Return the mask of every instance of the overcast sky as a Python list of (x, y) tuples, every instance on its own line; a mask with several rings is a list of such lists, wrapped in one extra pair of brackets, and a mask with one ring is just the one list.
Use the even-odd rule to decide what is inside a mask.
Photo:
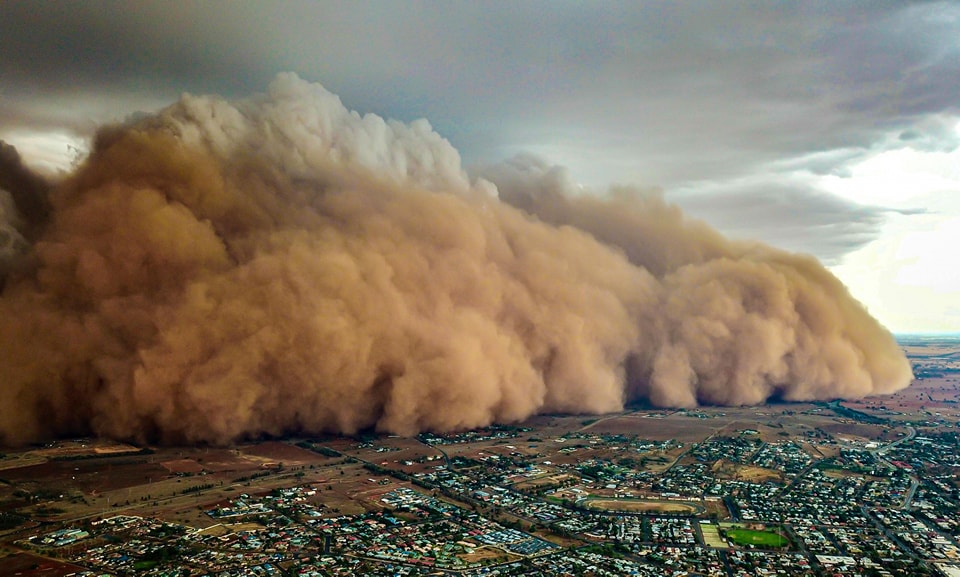
[(960, 331), (960, 3), (954, 2), (513, 2), (21, 2), (0, 2), (0, 139), (15, 145), (32, 165), (51, 170), (67, 165), (98, 124), (167, 105), (184, 92), (240, 97), (263, 91), (278, 72), (292, 71), (337, 93), (349, 108), (407, 121), (424, 117), (462, 153), (466, 165), (492, 163), (529, 152), (564, 167), (590, 190), (621, 182), (663, 188), (668, 198), (733, 236), (758, 238), (788, 249), (812, 253), (824, 260), (879, 319), (895, 332)]

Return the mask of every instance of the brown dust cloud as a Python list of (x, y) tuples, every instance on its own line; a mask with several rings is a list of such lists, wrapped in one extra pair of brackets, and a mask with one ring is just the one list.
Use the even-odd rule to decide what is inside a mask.
[(235, 103), (216, 97), (185, 96), (162, 112), (99, 130), (88, 159), (53, 185), (27, 171), (11, 147), (0, 149), (0, 444), (15, 444), (63, 435), (91, 434), (152, 443), (223, 443), (266, 435), (374, 430), (406, 435), (520, 421), (539, 412), (606, 413), (637, 401), (665, 407), (758, 404), (772, 398), (787, 400), (853, 398), (901, 390), (913, 378), (909, 364), (891, 336), (816, 259), (749, 242), (729, 240), (703, 222), (691, 219), (655, 191), (617, 187), (601, 194), (580, 191), (563, 170), (524, 156), (467, 174), (456, 150), (423, 120), (406, 124), (350, 111), (326, 89), (286, 73), (277, 77), (265, 93)]

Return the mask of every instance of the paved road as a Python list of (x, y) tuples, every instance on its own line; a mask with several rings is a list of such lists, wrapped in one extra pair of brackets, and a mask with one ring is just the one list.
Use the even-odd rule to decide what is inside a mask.
[(916, 436), (916, 429), (911, 426), (907, 427), (908, 432), (906, 436), (880, 447), (874, 449), (874, 452), (879, 455), (884, 455), (888, 450), (912, 439)]
[(445, 450), (438, 445), (434, 445), (421, 440), (417, 437), (414, 437), (417, 441), (426, 446), (439, 452), (442, 456), (444, 460), (445, 465), (448, 470), (452, 471), (451, 464), (449, 457)]
[[(882, 462), (892, 469), (896, 466), (886, 459), (885, 455), (888, 450), (913, 439), (916, 435), (916, 429), (911, 426), (907, 426), (908, 431), (907, 435), (897, 440), (877, 448), (872, 451)], [(910, 511), (912, 501), (919, 484), (918, 478), (914, 475), (910, 475), (911, 484), (907, 492), (901, 510)]]
[(910, 510), (912, 501), (914, 497), (917, 487), (918, 489), (919, 482), (916, 477), (911, 476), (911, 484), (908, 490), (903, 503), (902, 509), (908, 511)]

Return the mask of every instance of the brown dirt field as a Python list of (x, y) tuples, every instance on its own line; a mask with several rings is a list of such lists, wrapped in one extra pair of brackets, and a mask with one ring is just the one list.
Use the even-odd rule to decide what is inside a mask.
[[(321, 482), (338, 484), (347, 479), (354, 481), (360, 478), (360, 465), (339, 465), (337, 459), (328, 465), (313, 466), (286, 466), (281, 470), (264, 469), (255, 461), (238, 461), (246, 467), (246, 471), (230, 470), (222, 473), (175, 476), (159, 464), (174, 455), (183, 456), (194, 452), (205, 457), (223, 458), (214, 451), (186, 449), (182, 451), (167, 451), (149, 457), (159, 461), (154, 463), (128, 463), (124, 466), (116, 465), (117, 459), (109, 459), (116, 464), (97, 471), (92, 469), (95, 463), (104, 463), (102, 459), (44, 463), (46, 477), (33, 481), (21, 479), (14, 481), (18, 487), (34, 490), (46, 487), (61, 491), (64, 485), (53, 482), (68, 474), (76, 477), (76, 483), (83, 483), (84, 492), (74, 491), (63, 499), (40, 503), (21, 512), (31, 512), (38, 506), (58, 509), (53, 518), (64, 520), (124, 513), (156, 516), (198, 527), (206, 527), (215, 523), (203, 513), (208, 505), (227, 500), (242, 493), (268, 492), (274, 488)], [(264, 476), (240, 482), (234, 480), (255, 473)], [(363, 508), (354, 503), (349, 511), (358, 512)], [(197, 462), (201, 457), (195, 456), (181, 461)], [(32, 472), (28, 469), (18, 470), (21, 477)], [(73, 470), (62, 470), (63, 465), (75, 466)], [(345, 475), (340, 476), (341, 467)]]
[(522, 481), (514, 484), (515, 489), (520, 490), (545, 486), (552, 486), (563, 482), (575, 478), (567, 474), (563, 474), (555, 475), (549, 474), (539, 478)]
[(882, 479), (868, 475), (864, 475), (857, 472), (840, 469), (827, 469), (823, 471), (824, 476), (838, 479), (849, 478), (865, 478), (868, 480), (882, 480)]
[(712, 472), (719, 478), (728, 479), (733, 479), (752, 482), (775, 481), (781, 480), (780, 474), (773, 470), (747, 465), (739, 465), (722, 459), (715, 462), (712, 468)]
[(118, 455), (138, 452), (142, 448), (106, 439), (79, 439), (77, 440), (60, 440), (41, 448), (29, 451), (30, 454), (52, 458), (57, 457), (73, 457), (99, 455)]
[(238, 452), (246, 458), (252, 457), (257, 460), (276, 462), (281, 462), (286, 466), (324, 463), (332, 459), (288, 443), (276, 441), (269, 441), (252, 445), (237, 447)]
[(948, 402), (957, 400), (957, 392), (960, 392), (960, 374), (952, 373), (939, 377), (932, 377), (914, 381), (908, 388), (889, 395), (869, 398), (862, 400), (861, 402), (878, 406), (882, 405), (886, 407), (888, 411), (915, 412), (922, 407), (933, 408), (960, 408), (956, 403)]
[(532, 534), (540, 538), (565, 548), (570, 547), (576, 547), (581, 545), (585, 542), (583, 540), (575, 539), (558, 535), (548, 531), (540, 530), (532, 531)]
[(873, 425), (850, 421), (852, 422), (835, 422), (822, 425), (820, 428), (833, 435), (838, 435), (863, 438), (864, 439), (877, 440), (883, 437), (888, 428), (883, 425)]
[(681, 502), (650, 500), (626, 500), (604, 499), (590, 499), (581, 503), (587, 508), (608, 511), (618, 511), (638, 513), (656, 512), (671, 513), (684, 513), (695, 514), (701, 510), (698, 506)]
[(260, 467), (262, 461), (246, 458), (237, 451), (230, 449), (209, 449), (207, 450), (190, 450), (177, 452), (178, 457), (186, 454), (202, 465), (204, 469), (210, 472), (227, 474), (234, 473), (239, 474), (256, 470)]
[(742, 480), (757, 483), (761, 483), (767, 481), (776, 481), (782, 479), (779, 473), (772, 470), (759, 467), (747, 466), (740, 466), (737, 471), (736, 477)]
[[(482, 442), (445, 445), (440, 447), (446, 452), (449, 457), (459, 456), (476, 459), (483, 456), (495, 455), (501, 455), (504, 451), (503, 447), (491, 441), (484, 441)], [(539, 450), (550, 450), (555, 443), (550, 440), (545, 439), (543, 442), (537, 443)], [(563, 448), (562, 444), (557, 448)]]
[(704, 505), (707, 515), (716, 514), (719, 519), (726, 519), (730, 517), (729, 512), (722, 500), (716, 499), (718, 500), (705, 500)]
[(42, 488), (63, 493), (74, 491), (83, 493), (102, 492), (135, 486), (166, 477), (171, 473), (158, 463), (149, 461), (147, 456), (115, 457), (69, 461), (52, 461), (38, 465), (4, 471), (3, 478), (29, 490)]
[(544, 458), (544, 460), (548, 460), (555, 465), (563, 465), (567, 466), (574, 465), (582, 461), (595, 456), (591, 454), (576, 452), (577, 453), (565, 454), (547, 454)]
[(331, 516), (363, 512), (364, 508), (350, 495), (366, 480), (359, 475), (367, 472), (355, 465), (343, 465), (344, 475), (339, 475), (340, 466), (334, 466), (303, 470), (304, 476), (299, 478), (288, 469), (281, 473), (229, 486), (216, 487), (196, 495), (179, 495), (161, 503), (159, 508), (146, 505), (142, 508), (163, 519), (179, 522), (195, 527), (208, 527), (219, 523), (206, 515), (205, 511), (219, 503), (223, 503), (242, 494), (265, 494), (276, 488), (304, 485), (314, 487), (319, 492), (310, 499), (315, 504), (323, 504), (328, 508), (323, 511)]
[[(378, 441), (374, 448), (352, 450), (350, 454), (362, 459), (396, 470), (412, 473), (426, 471), (442, 463), (442, 455), (439, 451), (421, 443), (415, 439), (405, 438), (389, 438)], [(377, 452), (376, 447), (382, 447), (390, 450)], [(434, 461), (425, 461), (429, 457), (433, 457)], [(421, 459), (424, 463), (418, 463)], [(410, 465), (404, 464), (410, 461)]]
[(27, 553), (17, 553), (3, 558), (0, 562), (0, 574), (13, 577), (59, 577), (82, 571), (83, 567)]
[(840, 454), (840, 447), (836, 445), (813, 444), (804, 442), (800, 443), (800, 445), (806, 453), (816, 458), (826, 458), (835, 457)]
[(125, 444), (117, 444), (115, 445), (97, 446), (93, 447), (93, 452), (99, 455), (120, 454), (134, 452), (141, 450), (134, 446)]
[(330, 476), (327, 483), (319, 483), (315, 486), (320, 490), (312, 502), (322, 504), (327, 508), (323, 512), (331, 516), (362, 513), (369, 507), (380, 510), (384, 505), (378, 501), (381, 495), (403, 484), (392, 481), (390, 485), (382, 485), (372, 484), (367, 480), (371, 478), (382, 479), (384, 476), (374, 476), (368, 471), (355, 464), (345, 466), (343, 477), (336, 473)]
[(648, 413), (631, 413), (597, 422), (590, 428), (590, 432), (596, 434), (621, 434), (635, 436), (642, 439), (659, 440), (666, 440), (675, 439), (683, 442), (700, 441), (712, 434), (714, 430), (727, 424), (728, 420), (720, 418), (702, 419), (692, 418), (680, 413), (676, 413), (660, 418), (653, 418), (644, 416)]
[(203, 472), (204, 469), (202, 465), (191, 459), (178, 459), (180, 460), (166, 461), (159, 463), (172, 474), (185, 473), (190, 473), (195, 474)]
[(327, 447), (334, 450), (342, 452), (347, 452), (355, 450), (357, 447), (358, 442), (354, 439), (344, 437), (340, 438), (328, 439), (321, 442), (319, 441), (314, 441), (316, 444)]
[[(899, 393), (909, 398), (909, 393), (914, 393), (914, 396), (920, 397), (915, 401), (921, 403), (926, 398), (928, 408), (932, 402), (949, 407), (956, 407), (957, 395), (960, 390), (960, 375), (922, 379), (909, 388)], [(890, 409), (890, 404), (883, 402), (885, 398), (878, 398), (875, 402), (886, 406)]]

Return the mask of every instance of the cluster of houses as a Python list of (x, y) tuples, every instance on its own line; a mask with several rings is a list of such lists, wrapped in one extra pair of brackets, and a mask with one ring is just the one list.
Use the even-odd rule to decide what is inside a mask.
[[(763, 575), (858, 574), (891, 577), (950, 573), (960, 562), (960, 492), (951, 473), (960, 461), (957, 434), (913, 436), (889, 445), (847, 443), (830, 457), (816, 456), (795, 441), (763, 441), (759, 435), (714, 436), (703, 443), (683, 446), (678, 443), (575, 433), (564, 439), (562, 458), (521, 451), (518, 430), (506, 428), (446, 436), (428, 435), (421, 440), (437, 445), (500, 441), (499, 452), (487, 448), (468, 458), (459, 456), (420, 472), (405, 477), (409, 482), (374, 488), (380, 506), (358, 515), (339, 515), (324, 506), (320, 488), (304, 485), (277, 490), (268, 495), (242, 495), (211, 507), (206, 512), (215, 524), (202, 530), (150, 518), (122, 515), (61, 528), (23, 539), (22, 544), (45, 553), (60, 552), (70, 560), (100, 572), (157, 575), (176, 566), (211, 575), (303, 576), (340, 575), (427, 575), (442, 572), (468, 576), (555, 575), (705, 575), (723, 577)], [(717, 530), (707, 518), (720, 515), (745, 524), (774, 528), (790, 542), (783, 546), (744, 546), (704, 538), (704, 528)], [(688, 512), (589, 510), (583, 505), (598, 495), (606, 501), (683, 501), (704, 504)], [(637, 467), (632, 459), (641, 454), (669, 455), (669, 461), (658, 468)], [(741, 469), (766, 473), (752, 478), (735, 474)]]

